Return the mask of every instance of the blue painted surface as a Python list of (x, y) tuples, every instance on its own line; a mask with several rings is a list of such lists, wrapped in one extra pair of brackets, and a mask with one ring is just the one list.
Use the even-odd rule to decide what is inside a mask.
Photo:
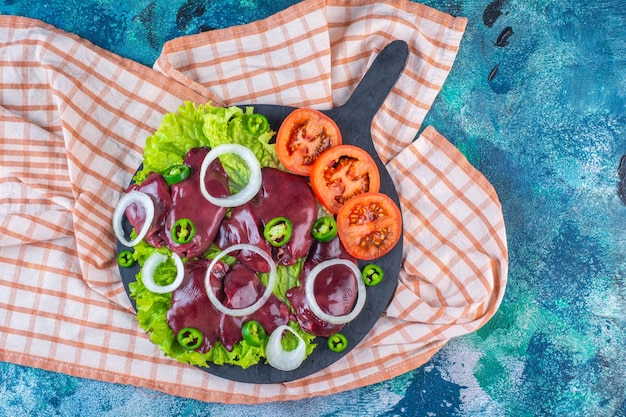
[[(255, 406), (230, 406), (187, 400), (144, 389), (86, 380), (0, 362), (0, 416), (210, 416), (374, 415), (389, 416), (626, 416), (626, 240), (622, 229), (626, 222), (626, 208), (618, 198), (620, 157), (626, 152), (626, 0), (589, 1), (459, 0), (431, 0), (425, 4), (470, 19), (455, 66), (426, 120), (449, 138), (494, 185), (502, 201), (510, 249), (510, 279), (503, 305), (491, 322), (474, 334), (453, 340), (423, 367), (391, 380), (368, 387), (331, 396), (286, 403)], [(37, 3), (15, 0), (0, 3), (0, 12), (37, 18), (86, 38), (99, 46), (151, 66), (164, 41), (179, 36), (264, 18), (296, 2), (284, 0), (169, 1), (59, 0)], [(498, 35), (508, 25), (514, 30), (506, 46), (495, 46)], [(499, 69), (490, 83), (487, 78), (496, 64)]]

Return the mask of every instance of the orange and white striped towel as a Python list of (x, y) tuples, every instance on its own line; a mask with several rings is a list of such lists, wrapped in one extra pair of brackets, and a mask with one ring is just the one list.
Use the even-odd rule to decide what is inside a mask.
[[(18, 17), (0, 16), (0, 360), (101, 380), (141, 386), (199, 400), (232, 403), (252, 403), (296, 399), (339, 392), (388, 379), (422, 365), (451, 338), (474, 331), (489, 320), (502, 301), (507, 277), (507, 244), (501, 207), (493, 187), (448, 141), (429, 126), (414, 140), (426, 114), (453, 65), (467, 21), (409, 1), (311, 1), (304, 1), (260, 22), (177, 39), (166, 44), (154, 70), (124, 59), (38, 21)], [(406, 69), (373, 122), (372, 137), (399, 191), (404, 219), (404, 261), (395, 295), (385, 313), (362, 342), (344, 358), (316, 374), (285, 384), (249, 384), (227, 381), (163, 356), (138, 326), (118, 274), (111, 220), (115, 205), (141, 160), (144, 141), (158, 126), (164, 113), (175, 111), (183, 100), (228, 104), (249, 103), (284, 104), (324, 108), (340, 105), (350, 94), (378, 52), (392, 39), (406, 40), (411, 50)]]

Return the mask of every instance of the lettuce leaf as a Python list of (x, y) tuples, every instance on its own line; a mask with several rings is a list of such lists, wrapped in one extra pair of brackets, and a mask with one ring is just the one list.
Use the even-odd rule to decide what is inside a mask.
[[(292, 288), (300, 285), (299, 278), (305, 258), (301, 258), (293, 265), (289, 266), (281, 265), (277, 265), (276, 271), (277, 275), (277, 280), (273, 292), (273, 294), (286, 304), (290, 306), (290, 304), (286, 296), (287, 291)], [(269, 279), (269, 273), (264, 273), (262, 274), (258, 274), (261, 281), (266, 287)]]
[(147, 177), (150, 172), (162, 172), (173, 165), (182, 164), (184, 157), (190, 149), (208, 145), (207, 139), (203, 132), (205, 107), (211, 105), (197, 105), (191, 102), (185, 102), (176, 113), (169, 113), (164, 116), (158, 129), (146, 139), (143, 155), (143, 167), (134, 177), (135, 182), (140, 183)]

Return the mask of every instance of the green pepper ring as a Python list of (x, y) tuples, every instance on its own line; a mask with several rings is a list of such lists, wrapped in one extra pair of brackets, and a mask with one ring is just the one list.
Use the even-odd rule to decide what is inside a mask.
[(271, 220), (265, 225), (264, 230), (264, 237), (271, 245), (275, 247), (279, 247), (287, 243), (291, 238), (293, 227), (292, 222), (288, 218), (284, 217), (276, 217)]
[(119, 265), (125, 268), (127, 268), (135, 264), (135, 260), (133, 256), (133, 252), (129, 250), (124, 250), (119, 253), (117, 258), (118, 260)]
[(203, 336), (201, 331), (196, 328), (191, 327), (187, 327), (180, 330), (177, 335), (177, 340), (180, 345), (184, 348), (188, 350), (194, 350), (198, 348), (202, 344), (203, 340)]
[(348, 341), (345, 335), (340, 333), (336, 333), (328, 337), (328, 346), (331, 351), (336, 352), (341, 352), (346, 349), (348, 345)]
[(263, 115), (259, 114), (253, 114), (248, 117), (246, 124), (246, 128), (252, 133), (257, 134), (261, 134), (267, 131), (269, 127), (269, 123), (267, 118)]
[(196, 229), (195, 225), (191, 219), (185, 218), (179, 218), (174, 224), (171, 229), (171, 233), (172, 239), (175, 243), (181, 244), (185, 244), (190, 242), (196, 233)]
[(267, 338), (267, 334), (264, 328), (259, 322), (254, 320), (250, 320), (245, 323), (242, 327), (242, 336), (245, 342), (252, 346), (256, 347), (260, 347), (264, 343)]
[(164, 179), (168, 185), (172, 185), (182, 181), (186, 179), (190, 176), (191, 172), (189, 165), (179, 164), (178, 165), (174, 165), (166, 169), (164, 173), (162, 174)]
[(329, 242), (337, 236), (337, 224), (335, 218), (332, 216), (319, 217), (316, 221), (315, 221), (311, 231), (312, 236), (317, 240), (323, 243)]
[(368, 264), (363, 268), (362, 273), (362, 277), (364, 282), (366, 286), (374, 286), (379, 284), (383, 280), (384, 276), (384, 272), (381, 267), (375, 264)]

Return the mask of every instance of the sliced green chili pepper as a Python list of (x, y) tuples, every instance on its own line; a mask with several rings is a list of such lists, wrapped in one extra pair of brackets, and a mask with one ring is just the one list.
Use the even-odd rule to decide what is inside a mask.
[(292, 230), (293, 226), (291, 221), (285, 217), (276, 217), (267, 223), (264, 229), (264, 237), (271, 245), (275, 247), (279, 247), (287, 243), (290, 239), (292, 234)]
[(194, 350), (198, 348), (202, 344), (203, 340), (203, 335), (201, 331), (196, 328), (191, 327), (187, 327), (180, 330), (177, 335), (177, 340), (182, 347), (188, 350)]
[(268, 119), (264, 115), (258, 114), (253, 114), (248, 117), (246, 125), (247, 129), (252, 133), (257, 134), (261, 134), (267, 131), (269, 124)]
[(163, 173), (163, 177), (167, 184), (171, 185), (182, 181), (189, 177), (191, 172), (189, 166), (182, 164), (180, 165), (175, 165), (170, 167)]
[(317, 240), (324, 243), (329, 242), (336, 237), (337, 233), (337, 224), (335, 218), (332, 216), (326, 216), (320, 218), (316, 220), (314, 224), (311, 232), (313, 237)]
[(384, 273), (381, 267), (375, 264), (367, 264), (362, 271), (362, 277), (366, 286), (374, 286), (380, 283), (383, 279)]
[(181, 218), (176, 221), (173, 226), (171, 230), (171, 234), (173, 241), (179, 244), (184, 244), (189, 243), (194, 236), (195, 236), (196, 230), (195, 224), (190, 219), (186, 218)]
[(265, 330), (259, 322), (254, 320), (250, 320), (242, 326), (242, 335), (245, 342), (252, 346), (259, 347), (264, 343), (267, 337), (267, 334)]
[(330, 350), (336, 352), (340, 352), (346, 349), (348, 345), (348, 340), (344, 335), (340, 333), (332, 334), (328, 339), (328, 346)]
[(132, 266), (135, 262), (135, 260), (133, 256), (133, 252), (129, 250), (122, 250), (118, 255), (118, 261), (119, 265), (126, 268)]

